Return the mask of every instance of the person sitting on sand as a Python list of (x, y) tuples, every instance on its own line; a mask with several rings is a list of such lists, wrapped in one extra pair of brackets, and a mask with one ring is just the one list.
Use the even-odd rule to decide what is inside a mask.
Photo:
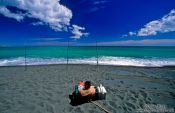
[(80, 90), (79, 89), (79, 93), (82, 95), (80, 96), (94, 96), (96, 94), (96, 90), (94, 86), (91, 86), (91, 82), (90, 81), (86, 81), (85, 83), (84, 81), (84, 89)]
[(69, 97), (71, 100), (72, 105), (73, 103), (76, 104), (74, 103), (79, 104), (84, 103), (90, 101), (90, 100), (94, 100), (96, 95), (94, 94), (96, 94), (96, 90), (94, 86), (91, 86), (91, 82), (89, 81), (87, 81), (83, 82), (85, 81), (80, 81), (78, 84), (77, 90), (76, 88), (75, 91), (70, 95), (69, 96)]
[(85, 82), (83, 81), (79, 81), (78, 84), (78, 91), (83, 90), (85, 86)]

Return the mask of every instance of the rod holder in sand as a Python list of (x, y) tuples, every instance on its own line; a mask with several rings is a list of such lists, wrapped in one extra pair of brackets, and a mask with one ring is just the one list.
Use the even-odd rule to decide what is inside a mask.
[(25, 45), (25, 72), (27, 69), (27, 61), (26, 58), (27, 56), (26, 53), (27, 55), (26, 51), (27, 47)]
[(97, 63), (97, 67), (99, 65), (98, 58), (98, 49), (97, 40), (96, 42), (96, 55)]
[(96, 39), (96, 54), (97, 66), (96, 70), (98, 73), (99, 69), (99, 61), (98, 48), (98, 43)]

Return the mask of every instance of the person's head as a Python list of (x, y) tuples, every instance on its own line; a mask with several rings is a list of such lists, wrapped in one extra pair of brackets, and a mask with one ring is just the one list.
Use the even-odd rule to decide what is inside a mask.
[(89, 89), (91, 85), (91, 82), (90, 81), (86, 81), (85, 84), (85, 89)]

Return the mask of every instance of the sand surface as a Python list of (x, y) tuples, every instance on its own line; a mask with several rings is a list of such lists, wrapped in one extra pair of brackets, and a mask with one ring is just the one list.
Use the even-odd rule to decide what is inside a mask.
[(91, 65), (69, 65), (68, 67), (65, 65), (47, 65), (43, 66), (28, 66), (26, 72), (23, 67), (0, 67), (0, 113), (70, 113), (103, 113), (103, 111), (96, 106), (91, 103), (88, 103), (77, 106), (73, 106), (69, 104), (70, 100), (69, 100), (68, 96), (74, 89), (74, 85), (80, 80), (90, 80), (94, 83), (92, 84), (98, 86), (96, 85), (102, 84), (106, 87), (107, 91), (107, 95), (106, 100), (100, 100), (96, 101), (107, 109), (111, 113), (128, 113), (132, 112), (135, 113), (140, 110), (144, 110), (146, 105), (150, 106), (157, 105), (155, 106), (162, 105), (171, 111), (175, 109), (175, 67), (151, 68), (136, 67), (104, 66), (99, 66), (99, 67)]

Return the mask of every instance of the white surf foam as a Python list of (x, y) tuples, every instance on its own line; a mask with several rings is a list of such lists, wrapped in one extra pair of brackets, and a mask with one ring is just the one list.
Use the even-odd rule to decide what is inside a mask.
[(103, 65), (116, 65), (131, 66), (138, 66), (155, 67), (168, 66), (172, 65), (170, 66), (175, 66), (175, 58), (164, 59), (156, 58), (149, 58), (145, 59), (141, 58), (137, 58), (123, 57), (102, 57), (99, 59), (99, 63)]
[[(171, 66), (175, 66), (175, 58), (149, 58), (143, 59), (145, 58), (138, 58), (124, 57), (120, 57), (102, 56), (104, 57), (99, 57), (99, 65), (116, 65), (121, 66), (137, 66), (154, 67)], [(26, 60), (26, 64), (29, 65), (37, 65), (54, 64), (65, 64), (67, 63), (67, 59), (63, 58), (27, 58)], [(19, 58), (4, 59), (0, 59), (0, 66), (12, 66), (21, 65), (25, 65), (25, 58), (23, 57), (17, 57)], [(69, 60), (69, 64), (89, 64), (96, 65), (97, 62), (95, 57), (90, 57), (92, 58), (70, 58)]]

